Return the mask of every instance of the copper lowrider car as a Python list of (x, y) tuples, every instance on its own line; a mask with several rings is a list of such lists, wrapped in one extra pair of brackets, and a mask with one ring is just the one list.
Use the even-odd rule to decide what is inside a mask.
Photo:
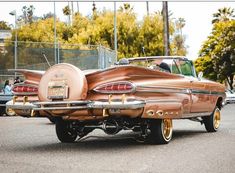
[(219, 128), (220, 122), (220, 112), (225, 95), (225, 89), (223, 85), (202, 78), (201, 76), (197, 77), (193, 63), (184, 57), (140, 57), (140, 58), (121, 59), (115, 66), (102, 70), (88, 70), (82, 71), (78, 68), (70, 64), (57, 64), (49, 68), (46, 72), (42, 72), (29, 70), (16, 70), (25, 76), (25, 82), (15, 85), (13, 89), (14, 95), (13, 100), (7, 103), (7, 107), (14, 109), (18, 115), (28, 117), (54, 117), (56, 120), (56, 132), (58, 139), (62, 142), (74, 142), (78, 136), (82, 137), (86, 135), (96, 128), (102, 129), (108, 134), (115, 134), (122, 130), (128, 130), (139, 131), (141, 138), (145, 141), (157, 144), (167, 144), (172, 138), (172, 132), (173, 126), (172, 119), (188, 119), (204, 123), (205, 127), (208, 132), (215, 132)]

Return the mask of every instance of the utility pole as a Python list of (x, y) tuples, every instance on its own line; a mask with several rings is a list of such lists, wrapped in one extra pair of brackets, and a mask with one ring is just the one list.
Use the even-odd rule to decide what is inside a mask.
[(163, 14), (163, 21), (164, 25), (163, 23), (164, 27), (163, 25), (164, 31), (164, 54), (165, 56), (169, 56), (170, 54), (170, 50), (169, 35), (169, 24), (168, 9), (168, 3), (167, 1), (163, 1), (163, 10), (162, 8)]
[[(17, 69), (18, 65), (18, 60), (17, 51), (17, 47), (18, 43), (16, 42), (18, 42), (17, 29), (17, 14), (16, 10), (13, 11), (8, 14), (15, 16), (15, 34), (14, 49), (14, 68)], [(16, 71), (15, 73), (15, 78), (16, 76)]]
[(149, 3), (150, 2), (146, 1), (147, 14), (148, 17), (149, 15)]
[(56, 65), (58, 62), (57, 53), (56, 44), (57, 46), (57, 42), (56, 27), (56, 9), (55, 0), (54, 3), (54, 60)]
[(116, 7), (116, 1), (114, 1), (114, 48), (116, 55), (116, 62), (117, 60), (117, 22)]
[(79, 4), (77, 0), (77, 13), (79, 13)]

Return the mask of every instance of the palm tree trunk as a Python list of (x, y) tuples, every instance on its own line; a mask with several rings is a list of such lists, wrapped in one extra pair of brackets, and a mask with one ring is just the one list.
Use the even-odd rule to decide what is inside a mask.
[(163, 18), (164, 28), (163, 26), (164, 30), (164, 54), (165, 56), (169, 56), (170, 54), (170, 50), (169, 35), (169, 25), (168, 10), (168, 5), (167, 1), (163, 1)]

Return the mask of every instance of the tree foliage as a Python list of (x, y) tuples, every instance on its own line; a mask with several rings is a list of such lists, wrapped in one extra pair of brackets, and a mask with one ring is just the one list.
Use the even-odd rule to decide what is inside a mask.
[[(200, 51), (200, 58), (196, 60), (196, 66), (198, 71), (200, 70), (204, 72), (205, 76), (209, 78), (209, 79), (213, 79), (218, 81), (222, 81), (226, 80), (228, 83), (231, 89), (233, 89), (233, 81), (235, 73), (235, 20), (222, 20), (214, 23), (211, 35), (209, 36), (202, 46), (201, 50)], [(205, 67), (209, 67), (210, 68), (205, 68)]]
[[(163, 27), (162, 14), (156, 13), (144, 17), (142, 21), (137, 21), (137, 16), (134, 12), (133, 7), (127, 3), (118, 9), (117, 14), (117, 29), (118, 51), (118, 58), (126, 57), (149, 56), (163, 55), (164, 46), (163, 45)], [(99, 11), (95, 10), (90, 16), (83, 16), (79, 13), (75, 13), (73, 17), (72, 25), (68, 25), (58, 19), (56, 20), (57, 41), (62, 45), (62, 48), (67, 48), (65, 44), (92, 45), (103, 45), (114, 50), (114, 12), (106, 10)], [(18, 27), (18, 41), (37, 42), (54, 42), (54, 22), (51, 13), (36, 21), (24, 23), (21, 27)], [(184, 55), (186, 51), (182, 32), (185, 22), (183, 19), (179, 20), (177, 26), (171, 18), (170, 21), (171, 51), (172, 55)], [(63, 10), (64, 14), (69, 16), (71, 12), (68, 5)], [(14, 40), (13, 36), (11, 40)], [(24, 58), (23, 54), (21, 57)]]
[(235, 15), (234, 14), (234, 9), (224, 7), (224, 8), (217, 9), (219, 10), (217, 12), (213, 14), (214, 20), (213, 18), (212, 23), (221, 22), (230, 21), (228, 20), (234, 19)]
[(30, 7), (24, 6), (22, 8), (22, 12), (23, 14), (19, 16), (18, 22), (21, 23), (27, 24), (31, 24), (33, 21), (33, 17), (34, 11), (35, 9), (33, 5), (28, 6)]
[(10, 30), (11, 29), (9, 25), (8, 25), (6, 21), (0, 21), (0, 30)]

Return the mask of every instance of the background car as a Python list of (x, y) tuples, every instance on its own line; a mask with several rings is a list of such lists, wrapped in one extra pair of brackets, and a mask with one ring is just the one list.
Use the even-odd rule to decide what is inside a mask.
[(11, 116), (15, 115), (15, 111), (14, 110), (10, 108), (6, 108), (6, 103), (10, 100), (12, 100), (13, 95), (7, 95), (2, 92), (0, 94), (0, 116), (6, 115)]
[(224, 105), (231, 103), (235, 103), (235, 92), (232, 90), (226, 90), (225, 95), (226, 93), (226, 97), (224, 101)]

